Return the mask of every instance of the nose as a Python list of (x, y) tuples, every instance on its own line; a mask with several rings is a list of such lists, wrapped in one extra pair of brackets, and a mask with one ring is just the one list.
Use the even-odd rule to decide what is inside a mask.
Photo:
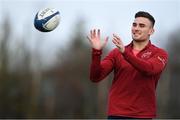
[(134, 31), (135, 30), (139, 30), (139, 26), (137, 25), (138, 26), (133, 26)]

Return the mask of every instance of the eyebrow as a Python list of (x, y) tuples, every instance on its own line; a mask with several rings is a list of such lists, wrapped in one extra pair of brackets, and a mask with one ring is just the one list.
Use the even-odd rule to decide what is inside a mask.
[(139, 23), (140, 26), (143, 25), (145, 26), (147, 24), (141, 23)]
[[(147, 24), (141, 23), (138, 24), (140, 25), (144, 25), (145, 26)], [(133, 22), (132, 24), (134, 25), (139, 23)]]

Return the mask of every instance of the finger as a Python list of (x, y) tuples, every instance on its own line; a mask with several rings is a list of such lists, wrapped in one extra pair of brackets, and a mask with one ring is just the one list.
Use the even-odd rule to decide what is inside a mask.
[(118, 47), (124, 46), (123, 45), (121, 42), (118, 41), (120, 40), (114, 39), (111, 41)]
[(118, 42), (117, 41), (113, 39), (112, 42), (116, 45), (118, 45)]
[(120, 37), (118, 35), (114, 34), (113, 33), (113, 37), (118, 38), (116, 39), (120, 39)]
[(88, 35), (87, 38), (89, 40), (90, 44), (92, 44), (92, 40)]
[(121, 48), (121, 44), (119, 44), (114, 40), (112, 40), (112, 41), (116, 47)]
[(113, 38), (113, 42), (116, 44), (120, 44), (120, 42), (117, 38)]
[(93, 37), (96, 37), (96, 29), (94, 29), (93, 32)]
[(93, 31), (91, 30), (90, 30), (90, 35), (91, 39), (93, 35)]
[(100, 29), (98, 29), (98, 33), (97, 34), (98, 38), (100, 38)]
[(113, 38), (118, 44), (122, 44), (123, 46), (123, 43), (120, 37), (115, 35), (116, 34), (113, 34)]
[(87, 39), (91, 41), (91, 38), (88, 36), (86, 36)]
[(106, 37), (105, 40), (107, 42), (109, 38), (110, 37)]
[(122, 40), (121, 39), (118, 35), (114, 34), (113, 35), (114, 39), (116, 39), (116, 40), (119, 44), (123, 44)]

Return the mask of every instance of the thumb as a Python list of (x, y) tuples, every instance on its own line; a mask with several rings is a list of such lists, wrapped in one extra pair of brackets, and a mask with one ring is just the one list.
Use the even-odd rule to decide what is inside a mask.
[(109, 37), (106, 37), (103, 43), (103, 47), (106, 46), (106, 45), (108, 41)]

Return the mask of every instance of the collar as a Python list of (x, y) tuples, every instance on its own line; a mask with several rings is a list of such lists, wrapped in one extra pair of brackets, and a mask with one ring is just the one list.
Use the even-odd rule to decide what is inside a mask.
[[(151, 47), (152, 45), (150, 39), (148, 43), (145, 47), (146, 48), (144, 48), (140, 51), (143, 51)], [(133, 41), (130, 41), (132, 42), (128, 45), (126, 46), (132, 50), (133, 48)]]

